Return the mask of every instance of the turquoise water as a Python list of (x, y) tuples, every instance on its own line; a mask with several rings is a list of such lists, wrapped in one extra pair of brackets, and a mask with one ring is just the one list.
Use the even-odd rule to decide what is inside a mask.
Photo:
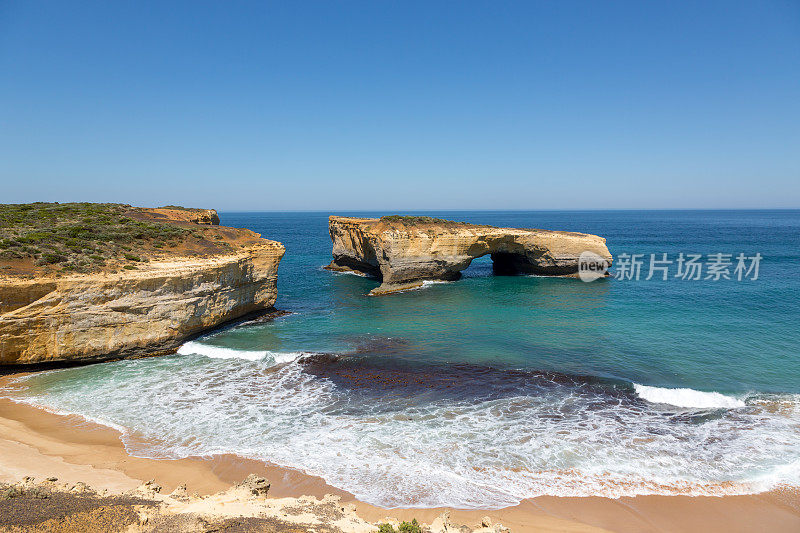
[(662, 279), (640, 280), (605, 279), (594, 282), (523, 276), (493, 276), (489, 257), (474, 261), (461, 280), (385, 297), (366, 297), (378, 281), (320, 269), (331, 260), (326, 213), (221, 213), (222, 224), (249, 228), (286, 244), (286, 254), (280, 266), (278, 308), (293, 312), (272, 322), (243, 324), (188, 343), (175, 356), (88, 366), (43, 373), (26, 380), (27, 390), (7, 394), (58, 410), (78, 413), (122, 429), (129, 452), (142, 456), (173, 457), (233, 452), (314, 473), (372, 503), (387, 506), (501, 507), (537, 495), (710, 494), (755, 492), (783, 483), (800, 484), (800, 333), (795, 321), (800, 314), (800, 211), (453, 212), (419, 214), (500, 226), (558, 229), (602, 234), (615, 258), (623, 253), (652, 254), (762, 254), (758, 279), (706, 281)]

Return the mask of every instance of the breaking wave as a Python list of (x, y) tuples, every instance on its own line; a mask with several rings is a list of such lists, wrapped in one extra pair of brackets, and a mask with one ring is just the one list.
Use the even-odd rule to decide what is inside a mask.
[(143, 457), (174, 458), (231, 453), (315, 474), (367, 503), (388, 507), (500, 508), (540, 495), (621, 497), (645, 494), (717, 495), (761, 492), (781, 484), (800, 485), (800, 398), (796, 395), (750, 395), (746, 402), (723, 394), (645, 386), (617, 380), (550, 372), (502, 369), (479, 365), (408, 362), (396, 357), (366, 355), (301, 357), (301, 352), (242, 351), (191, 342), (181, 347), (180, 356), (124, 361), (36, 374), (21, 380), (30, 387), (20, 395), (28, 402), (77, 414), (123, 428), (123, 441), (130, 454)]
[(276, 364), (282, 364), (292, 362), (310, 353), (304, 352), (283, 352), (240, 350), (203, 344), (198, 342), (191, 341), (182, 345), (176, 352), (180, 355), (200, 355), (211, 358), (218, 359), (242, 359), (251, 361), (270, 360)]
[(664, 388), (634, 384), (635, 392), (643, 399), (652, 403), (666, 404), (678, 407), (706, 409), (721, 408), (731, 409), (745, 407), (745, 401), (716, 392), (704, 392), (687, 388)]

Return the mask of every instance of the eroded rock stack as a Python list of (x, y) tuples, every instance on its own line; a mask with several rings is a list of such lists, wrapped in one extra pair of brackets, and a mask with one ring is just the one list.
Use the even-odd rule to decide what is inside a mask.
[(574, 232), (505, 228), (454, 222), (426, 217), (409, 217), (393, 216), (376, 219), (330, 216), (329, 229), (333, 245), (333, 261), (326, 268), (337, 271), (352, 271), (378, 277), (383, 283), (370, 294), (384, 294), (419, 286), (426, 280), (454, 280), (476, 258), (490, 254), (498, 273), (523, 273), (553, 276), (573, 276), (577, 275), (579, 257), (584, 252), (592, 252), (607, 260), (610, 266), (612, 258), (603, 238), (599, 236)]

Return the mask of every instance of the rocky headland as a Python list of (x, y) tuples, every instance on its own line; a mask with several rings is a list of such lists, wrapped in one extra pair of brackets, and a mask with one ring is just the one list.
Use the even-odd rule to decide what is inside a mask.
[(0, 365), (101, 360), (171, 353), (186, 340), (209, 329), (249, 314), (271, 310), (277, 296), (277, 267), (285, 251), (282, 244), (264, 239), (250, 230), (221, 227), (216, 211), (170, 207), (150, 209), (117, 204), (0, 204)]
[(581, 233), (532, 229), (499, 228), (485, 225), (476, 225), (426, 217), (388, 216), (376, 219), (330, 216), (329, 229), (333, 245), (333, 261), (325, 268), (335, 271), (349, 271), (377, 277), (383, 283), (369, 294), (385, 294), (421, 286), (425, 280), (454, 280), (460, 278), (460, 272), (468, 267), (473, 260), (490, 253), (495, 271), (500, 274), (522, 273), (549, 276), (577, 276), (579, 256), (584, 252), (593, 252), (611, 264), (612, 257), (602, 237)]

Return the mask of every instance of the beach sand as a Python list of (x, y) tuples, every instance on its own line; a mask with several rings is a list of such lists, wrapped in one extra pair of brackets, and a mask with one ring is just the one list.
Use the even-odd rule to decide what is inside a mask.
[[(107, 489), (111, 493), (119, 493), (136, 488), (144, 481), (154, 479), (168, 493), (181, 484), (186, 484), (189, 492), (205, 495), (228, 489), (251, 473), (266, 477), (271, 482), (270, 497), (322, 496), (328, 493), (342, 496), (342, 503), (354, 503), (359, 517), (374, 523), (386, 517), (430, 523), (447, 509), (383, 509), (357, 501), (351, 494), (328, 485), (321, 478), (231, 455), (171, 460), (136, 458), (127, 454), (116, 430), (87, 421), (80, 417), (57, 415), (37, 408), (7, 400), (0, 400), (0, 482), (16, 482), (26, 475), (41, 479), (53, 476), (67, 483), (83, 482), (99, 490)], [(800, 492), (794, 487), (756, 495), (715, 497), (665, 496), (644, 496), (614, 499), (598, 497), (581, 498), (537, 497), (502, 510), (463, 510), (449, 509), (451, 522), (473, 526), (486, 516), (514, 531), (618, 531), (622, 532), (677, 531), (735, 532), (740, 531), (800, 531)]]

